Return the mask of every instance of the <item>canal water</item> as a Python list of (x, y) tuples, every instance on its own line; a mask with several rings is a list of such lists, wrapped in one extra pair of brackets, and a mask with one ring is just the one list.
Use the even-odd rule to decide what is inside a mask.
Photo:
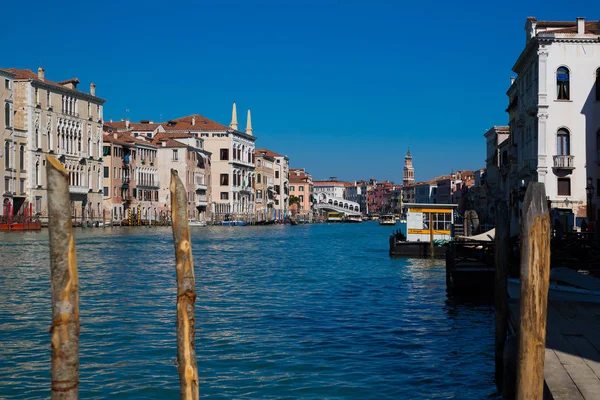
[[(488, 304), (457, 301), (446, 296), (444, 261), (389, 258), (387, 251), (389, 229), (370, 222), (360, 224), (333, 224), (255, 227), (194, 227), (192, 233), (197, 289), (197, 351), (202, 399), (477, 399), (496, 398), (493, 380), (493, 308)], [(80, 357), (80, 398), (91, 399), (177, 399), (179, 386), (176, 367), (175, 312), (175, 273), (171, 228), (137, 228), (76, 229), (80, 287), (81, 340)], [(48, 235), (46, 229), (40, 233), (0, 234), (0, 399), (49, 398), (50, 318)]]

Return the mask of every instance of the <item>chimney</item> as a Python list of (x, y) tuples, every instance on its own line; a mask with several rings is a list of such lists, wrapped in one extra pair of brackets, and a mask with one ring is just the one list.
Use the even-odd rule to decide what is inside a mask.
[(93, 83), (91, 83), (90, 86), (90, 92), (91, 96), (95, 96), (96, 94), (96, 85)]
[(191, 125), (194, 126), (195, 126), (195, 122), (196, 122), (195, 116), (192, 116)]
[(126, 130), (127, 129), (131, 128), (130, 127), (130, 121), (128, 117), (125, 121)]
[(578, 17), (576, 18), (577, 22), (577, 34), (585, 34), (585, 18), (581, 17)]
[(118, 134), (119, 133), (115, 132), (113, 134), (114, 139), (118, 139)]
[(511, 87), (514, 83), (515, 79), (516, 78), (511, 76), (510, 79), (510, 81)]
[(38, 79), (42, 81), (44, 81), (45, 77), (45, 72), (44, 68), (40, 67), (38, 69)]
[(160, 142), (162, 143), (162, 147), (166, 147), (167, 142), (165, 141)]

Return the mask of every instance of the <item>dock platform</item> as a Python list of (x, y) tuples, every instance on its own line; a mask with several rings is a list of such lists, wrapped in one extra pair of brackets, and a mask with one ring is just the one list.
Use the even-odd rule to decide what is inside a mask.
[[(548, 300), (546, 345), (544, 373), (544, 399), (561, 400), (600, 400), (600, 303), (571, 302)], [(518, 337), (519, 317), (519, 299), (510, 299), (509, 304), (509, 330)]]

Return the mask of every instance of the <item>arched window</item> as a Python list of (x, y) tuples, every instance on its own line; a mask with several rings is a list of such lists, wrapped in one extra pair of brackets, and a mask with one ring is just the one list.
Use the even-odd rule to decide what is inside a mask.
[(21, 171), (25, 170), (24, 164), (25, 152), (25, 148), (23, 144), (22, 146), (21, 144), (19, 153), (20, 159), (20, 163), (19, 161)]
[(261, 183), (261, 174), (257, 174), (257, 183)]
[(39, 165), (39, 161), (37, 161), (35, 167), (35, 183), (36, 187), (40, 185)]
[(599, 67), (596, 71), (595, 81), (596, 83), (596, 101), (600, 101), (600, 69)]
[(562, 128), (558, 130), (557, 137), (557, 155), (561, 155), (563, 156), (570, 155), (570, 137), (569, 133), (566, 129)]
[(569, 70), (565, 67), (560, 67), (557, 71), (557, 99), (562, 100), (570, 100), (570, 87), (569, 83), (570, 79)]
[(4, 148), (5, 164), (5, 168), (10, 168), (10, 142), (6, 141), (5, 144)]

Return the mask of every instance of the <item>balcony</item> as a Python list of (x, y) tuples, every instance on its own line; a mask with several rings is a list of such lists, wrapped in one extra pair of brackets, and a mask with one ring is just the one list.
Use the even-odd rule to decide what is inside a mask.
[(251, 186), (241, 186), (239, 191), (242, 193), (253, 193), (254, 190), (253, 189)]
[(575, 169), (574, 164), (574, 156), (572, 155), (557, 155), (553, 156), (553, 169), (556, 170), (564, 170), (571, 171)]
[(89, 187), (87, 186), (78, 186), (70, 185), (69, 188), (69, 192), (73, 194), (87, 194), (89, 191)]
[(205, 196), (197, 196), (196, 201), (196, 206), (207, 206), (207, 196), (203, 195)]
[(207, 189), (207, 185), (202, 183), (196, 183), (195, 186), (195, 190), (198, 191), (206, 191)]

